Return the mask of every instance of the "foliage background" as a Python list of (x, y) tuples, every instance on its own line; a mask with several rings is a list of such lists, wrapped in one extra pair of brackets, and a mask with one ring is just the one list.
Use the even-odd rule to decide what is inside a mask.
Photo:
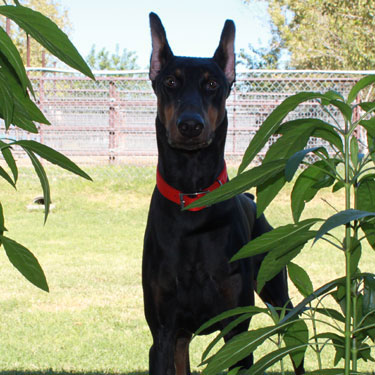
[[(369, 36), (375, 33), (375, 1), (369, 0), (266, 0), (271, 21), (272, 38), (268, 49), (258, 50), (255, 56), (243, 51), (251, 62), (257, 62), (259, 57), (263, 67), (274, 68), (280, 61), (282, 51), (291, 57), (286, 67), (298, 69), (361, 70), (373, 69), (375, 65), (375, 40)], [(258, 0), (245, 0), (250, 5), (260, 1)]]
[[(40, 12), (47, 16), (62, 29), (65, 33), (69, 35), (73, 27), (69, 19), (69, 15), (68, 10), (63, 7), (61, 0), (23, 0), (22, 5), (24, 6)], [(30, 66), (42, 66), (42, 51), (45, 51), (45, 65), (51, 65), (58, 60), (57, 59), (32, 38), (30, 40)], [(10, 36), (19, 51), (23, 61), (26, 65), (27, 44), (26, 39), (26, 33), (12, 21), (10, 29)], [(1, 16), (0, 19), (0, 26), (5, 29), (5, 18)]]

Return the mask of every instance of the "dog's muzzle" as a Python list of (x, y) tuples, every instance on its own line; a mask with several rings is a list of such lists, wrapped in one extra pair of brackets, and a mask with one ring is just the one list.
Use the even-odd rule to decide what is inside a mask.
[(187, 138), (195, 138), (201, 135), (204, 128), (204, 120), (200, 114), (194, 113), (185, 113), (180, 115), (177, 121), (177, 127), (181, 135)]

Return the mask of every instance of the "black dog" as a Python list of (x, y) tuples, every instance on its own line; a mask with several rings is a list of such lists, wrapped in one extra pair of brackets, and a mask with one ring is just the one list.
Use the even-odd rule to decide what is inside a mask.
[[(143, 283), (145, 315), (153, 337), (153, 344), (150, 350), (150, 375), (185, 375), (190, 373), (188, 346), (192, 335), (204, 322), (222, 312), (235, 307), (252, 305), (254, 301), (254, 281), (262, 258), (250, 259), (229, 263), (229, 259), (252, 238), (272, 229), (263, 216), (256, 220), (256, 207), (252, 200), (243, 195), (209, 207), (183, 212), (181, 208), (227, 181), (224, 150), (228, 122), (225, 104), (235, 77), (234, 22), (227, 20), (223, 29), (219, 46), (212, 58), (195, 58), (174, 56), (168, 44), (162, 23), (156, 14), (150, 13), (150, 22), (153, 47), (150, 68), (150, 77), (157, 99), (156, 135), (159, 154), (157, 176), (157, 184), (152, 197), (144, 243), (143, 264)], [(285, 270), (267, 284), (261, 294), (262, 299), (282, 308), (289, 301)], [(248, 329), (248, 320), (226, 335), (225, 341)], [(252, 356), (238, 364), (248, 369), (252, 363)], [(225, 321), (213, 328), (221, 329), (230, 322)]]

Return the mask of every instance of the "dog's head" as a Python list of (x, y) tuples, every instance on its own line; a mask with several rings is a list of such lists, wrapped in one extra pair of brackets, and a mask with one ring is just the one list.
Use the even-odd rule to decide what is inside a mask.
[(167, 40), (164, 28), (158, 16), (150, 12), (150, 23), (152, 42), (152, 51), (149, 76), (158, 101), (158, 116), (166, 131), (168, 142), (172, 147), (187, 150), (197, 150), (208, 146), (212, 142), (216, 130), (226, 117), (225, 103), (235, 78), (235, 62), (234, 45), (235, 27), (233, 21), (227, 19), (223, 29), (219, 45), (212, 58), (198, 58), (174, 56)]

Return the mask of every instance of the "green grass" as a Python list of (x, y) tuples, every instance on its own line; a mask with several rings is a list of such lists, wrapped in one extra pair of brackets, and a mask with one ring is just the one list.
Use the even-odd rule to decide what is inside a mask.
[[(146, 173), (130, 167), (88, 168), (87, 172), (93, 177), (94, 182), (89, 182), (48, 166), (53, 202), (56, 206), (44, 227), (43, 222), (43, 212), (29, 211), (25, 208), (34, 197), (41, 194), (41, 189), (33, 171), (27, 168), (22, 169), (17, 192), (4, 182), (0, 183), (1, 199), (4, 209), (9, 237), (26, 246), (35, 254), (45, 271), (50, 289), (50, 294), (44, 293), (27, 282), (10, 264), (4, 252), (0, 252), (0, 374), (108, 374), (147, 374), (148, 362), (148, 350), (152, 340), (144, 318), (141, 282), (141, 263), (143, 236), (151, 193), (154, 186), (154, 168), (148, 169)], [(307, 269), (313, 280), (315, 287), (343, 274), (343, 257), (337, 250), (321, 245), (306, 248), (295, 261)], [(266, 214), (274, 227), (291, 222), (288, 194), (282, 193)], [(308, 206), (307, 215), (317, 215), (322, 217), (335, 213), (326, 203), (319, 199)], [(192, 343), (192, 368), (197, 371), (201, 353), (210, 339), (199, 338)], [(361, 267), (362, 271), (374, 272), (375, 258), (373, 252), (366, 248), (363, 255)], [(340, 209), (340, 199), (327, 192), (322, 196)], [(315, 368), (315, 358), (309, 353), (306, 362), (308, 370)], [(301, 299), (291, 285), (291, 295), (295, 304)], [(269, 324), (262, 319), (254, 319), (253, 327)], [(371, 371), (372, 365), (360, 364), (360, 370)], [(327, 363), (332, 364), (333, 354), (329, 353), (324, 356)], [(271, 350), (268, 344), (254, 355)]]

